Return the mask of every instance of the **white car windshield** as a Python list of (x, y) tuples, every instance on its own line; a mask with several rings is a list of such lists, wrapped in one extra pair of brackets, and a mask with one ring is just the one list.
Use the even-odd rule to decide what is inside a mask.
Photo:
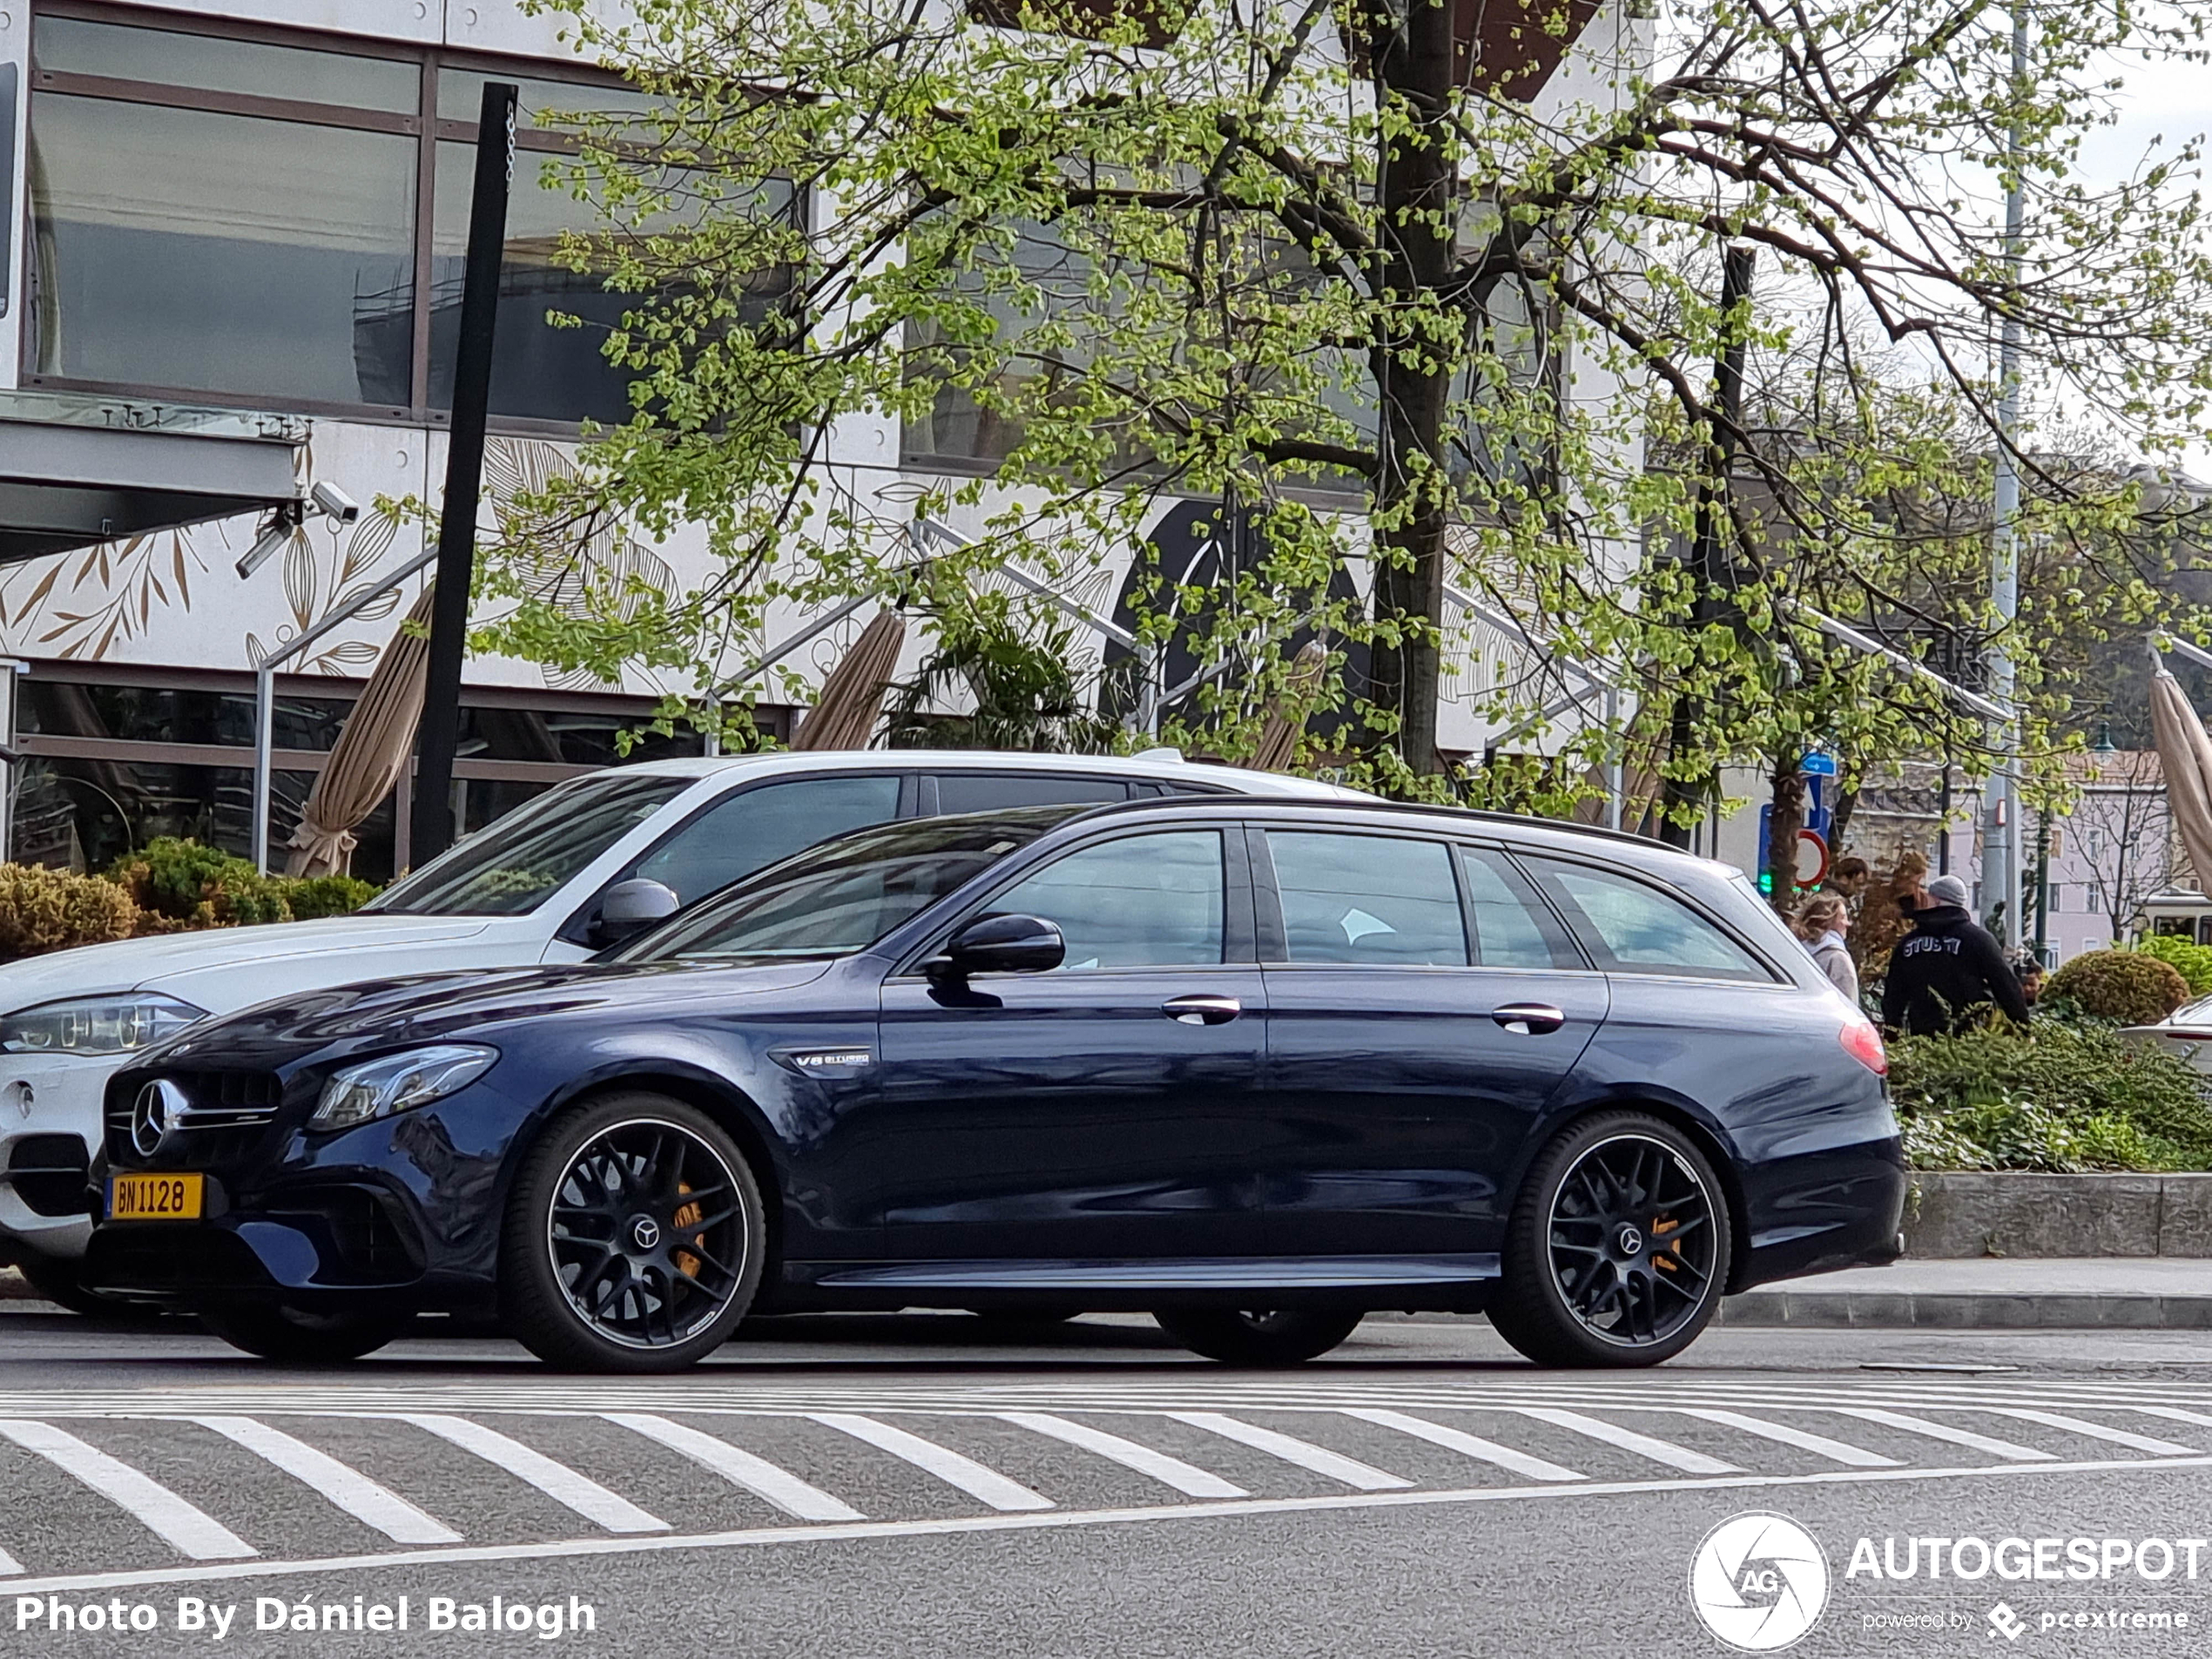
[(536, 908), (637, 826), (697, 781), (682, 776), (597, 773), (556, 786), (462, 841), (440, 857), (401, 880), (363, 907), (369, 912), (423, 915), (517, 915)]

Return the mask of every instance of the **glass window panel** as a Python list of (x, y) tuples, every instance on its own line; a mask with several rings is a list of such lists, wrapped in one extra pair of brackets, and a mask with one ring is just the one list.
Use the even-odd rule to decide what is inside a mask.
[(1449, 848), (1441, 843), (1388, 837), (1270, 831), (1267, 836), (1285, 921), (1287, 958), (1291, 962), (1465, 966), (1468, 960), (1465, 929)]
[(1218, 963), (1223, 956), (1224, 882), (1219, 833), (1206, 830), (1134, 836), (1068, 854), (993, 900), (992, 913), (1037, 915), (1059, 926), (1067, 943), (1063, 970), (1140, 966)]
[(420, 113), (420, 69), (415, 63), (48, 15), (37, 19), (34, 34), (35, 64), (41, 70), (152, 83), (165, 85), (410, 115)]
[[(18, 774), (12, 806), (14, 856), (22, 862), (81, 871), (105, 871), (116, 859), (161, 836), (188, 838), (240, 857), (252, 855), (253, 774), (249, 765), (234, 767), (27, 755)], [(354, 873), (370, 880), (388, 880), (392, 872), (394, 807), (389, 798), (357, 831)], [(270, 845), (281, 849), (295, 827), (314, 778), (310, 773), (279, 771), (271, 773)]]
[(1482, 967), (1528, 969), (1580, 967), (1556, 932), (1556, 924), (1541, 908), (1541, 901), (1501, 855), (1467, 848), (1462, 854), (1474, 924), (1474, 959)]
[[(508, 760), (577, 765), (605, 766), (700, 755), (705, 746), (698, 732), (680, 732), (665, 736), (644, 730), (648, 717), (641, 712), (595, 712), (584, 711), (538, 711), (505, 707), (463, 707), (457, 754), (463, 759)], [(637, 734), (626, 753), (621, 750), (620, 738), (625, 732)]]
[(947, 815), (1068, 802), (1112, 802), (1128, 799), (1128, 786), (1121, 780), (1047, 773), (1008, 774), (949, 772), (938, 776), (939, 811)]
[(437, 84), (437, 117), (443, 120), (475, 123), (482, 112), (482, 85), (490, 79), (518, 85), (520, 125), (543, 126), (546, 115), (628, 116), (646, 117), (666, 106), (664, 99), (631, 87), (550, 79), (450, 68), (440, 71)]
[(1578, 934), (1600, 966), (1613, 971), (1652, 973), (1770, 981), (1773, 975), (1710, 921), (1673, 898), (1634, 880), (1581, 866), (1534, 860), (1533, 864), (1566, 901)]
[(687, 904), (814, 844), (897, 817), (900, 779), (894, 774), (798, 780), (748, 790), (716, 804), (680, 827), (637, 862), (629, 874), (664, 883)]
[(408, 137), (43, 94), (33, 100), (30, 181), (35, 224), (33, 330), (37, 373), (91, 381), (341, 403), (403, 406), (410, 401), (415, 142)]
[[(254, 699), (250, 692), (41, 680), (33, 677), (22, 684), (21, 728), (24, 734), (252, 747)], [(278, 750), (329, 750), (352, 705), (350, 699), (300, 698), (280, 695), (275, 699), (273, 746)]]

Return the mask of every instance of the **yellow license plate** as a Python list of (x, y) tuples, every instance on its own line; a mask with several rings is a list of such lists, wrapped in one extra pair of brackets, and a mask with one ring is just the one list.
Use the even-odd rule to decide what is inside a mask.
[(193, 1220), (202, 1217), (205, 1177), (198, 1174), (116, 1174), (110, 1177), (107, 1212), (110, 1220)]

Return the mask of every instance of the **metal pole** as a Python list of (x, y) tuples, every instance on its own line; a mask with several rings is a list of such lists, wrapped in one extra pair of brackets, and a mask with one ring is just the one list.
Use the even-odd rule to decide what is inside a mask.
[(449, 792), (459, 732), (461, 682), (473, 576), (476, 515), (480, 492), (501, 267), (513, 162), (518, 88), (513, 84), (488, 80), (482, 91), (455, 377), (447, 473), (441, 511), (436, 589), (430, 633), (412, 824), (411, 856), (416, 868), (446, 850), (455, 837)]
[(28, 669), (28, 663), (17, 658), (0, 658), (0, 748), (5, 751), (5, 758), (0, 758), (0, 863), (10, 860), (12, 854), (13, 813), (18, 785), (17, 772), (21, 762), (16, 750), (21, 677)]
[(2047, 916), (2049, 894), (2048, 865), (2051, 832), (2047, 812), (2040, 812), (2036, 859), (2035, 887), (2035, 915), (2033, 941), (2035, 960), (2040, 963), (2047, 963)]
[(1946, 757), (1941, 774), (1937, 851), (1937, 873), (1948, 875), (1951, 867), (1951, 857), (1952, 792), (1951, 763)]
[[(2015, 110), (2008, 141), (2005, 249), (2009, 286), (2000, 340), (1998, 411), (2000, 438), (1996, 463), (1993, 552), (1993, 603), (2000, 628), (1988, 660), (1993, 700), (2009, 707), (2013, 704), (2015, 679), (2009, 633), (2017, 615), (2019, 480), (2015, 448), (2019, 419), (2020, 331), (2015, 304), (2023, 256), (2025, 203), (2020, 171), (2023, 147), (2021, 118)], [(1992, 780), (1985, 843), (1985, 896), (1993, 919), (2000, 902), (2009, 943), (2020, 937), (2017, 768), (2020, 732), (2016, 717), (1998, 725), (1998, 765)], [(2025, 98), (2029, 64), (2028, 21), (2025, 5), (2015, 4), (2013, 14), (2012, 95), (2016, 103)]]
[(1606, 769), (1608, 792), (1607, 827), (1618, 832), (1622, 826), (1624, 799), (1624, 771), (1619, 737), (1619, 694), (1617, 689), (1608, 687), (1603, 697), (1603, 715), (1606, 724), (1609, 752)]

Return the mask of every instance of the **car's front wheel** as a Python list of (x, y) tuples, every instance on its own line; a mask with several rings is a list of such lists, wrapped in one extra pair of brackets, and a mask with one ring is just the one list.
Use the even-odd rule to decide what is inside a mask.
[(1731, 1223), (1721, 1184), (1709, 1160), (1687, 1135), (1660, 1118), (1639, 1112), (1607, 1112), (1572, 1123), (1540, 1153), (1516, 1199), (1506, 1231), (1501, 1283), (1488, 1311), (1493, 1325), (1515, 1349), (1538, 1364), (1576, 1367), (1629, 1367), (1657, 1364), (1682, 1352), (1704, 1330), (1717, 1309), (1730, 1259)]
[(1364, 1318), (1364, 1312), (1320, 1310), (1226, 1311), (1207, 1310), (1159, 1310), (1152, 1317), (1167, 1334), (1201, 1356), (1233, 1366), (1270, 1367), (1299, 1364), (1332, 1350), (1345, 1340)]
[(548, 1363), (592, 1372), (658, 1372), (687, 1368), (719, 1346), (744, 1318), (759, 1283), (765, 1245), (763, 1203), (747, 1162), (728, 1133), (697, 1108), (664, 1096), (627, 1092), (583, 1103), (555, 1120), (525, 1157), (508, 1205), (502, 1237), (501, 1294), (502, 1319), (510, 1333)]
[(211, 1333), (246, 1352), (274, 1361), (302, 1365), (341, 1364), (354, 1360), (388, 1345), (398, 1333), (405, 1321), (390, 1316), (341, 1313), (320, 1313), (259, 1304), (232, 1304), (203, 1307), (197, 1311), (201, 1323)]

